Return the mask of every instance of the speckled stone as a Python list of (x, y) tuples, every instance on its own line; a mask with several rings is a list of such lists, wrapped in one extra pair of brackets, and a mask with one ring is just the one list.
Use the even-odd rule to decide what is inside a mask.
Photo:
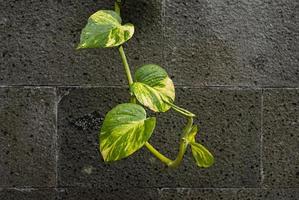
[(0, 189), (0, 199), (3, 200), (55, 200), (56, 196), (56, 190), (54, 189)]
[(145, 200), (155, 200), (159, 199), (159, 196), (158, 189), (151, 188), (143, 189), (134, 188), (120, 189), (114, 189), (102, 187), (100, 188), (87, 188), (73, 187), (71, 188), (59, 189), (58, 198), (58, 200), (138, 200), (142, 199)]
[[(0, 6), (1, 10), (0, 15), (0, 54), (2, 59), (0, 59), (0, 85), (6, 85), (10, 84), (17, 85), (119, 85), (127, 82), (124, 73), (120, 57), (116, 48), (104, 49), (93, 49), (76, 51), (75, 48), (79, 41), (81, 29), (86, 25), (88, 17), (99, 9), (113, 9), (113, 1), (108, 0), (98, 1), (89, 0), (71, 1), (47, 1), (29, 0), (27, 1), (0, 1)], [(137, 4), (135, 0), (127, 0), (124, 9), (124, 22), (131, 22), (135, 24), (136, 31), (133, 39), (131, 39), (125, 47), (129, 62), (133, 69), (145, 63), (154, 63), (161, 64), (162, 60), (162, 50), (161, 45), (163, 42), (161, 23), (161, 14), (162, 6), (161, 1), (157, 0), (151, 1), (139, 0)]]
[(47, 187), (53, 187), (55, 183), (55, 142), (55, 110), (55, 93), (54, 89), (46, 88), (0, 88), (0, 178), (0, 187), (20, 187), (24, 186)]
[(263, 129), (263, 145), (264, 179), (264, 186), (269, 187), (299, 187), (299, 89), (288, 89), (284, 90), (280, 89), (269, 89), (264, 92), (264, 103), (263, 118), (264, 122)]
[(160, 199), (163, 200), (213, 200), (236, 200), (236, 195), (237, 191), (236, 190), (226, 189), (196, 189), (179, 188), (175, 189), (162, 189), (160, 195)]
[(217, 85), (262, 86), (299, 86), (299, 80), (298, 55), (299, 49), (299, 36), (298, 32), (299, 26), (298, 1), (290, 0), (275, 0), (271, 1), (265, 0), (242, 1), (228, 0), (218, 1), (220, 0), (191, 0), (187, 1), (175, 0), (165, 0), (165, 17), (163, 21), (165, 29), (164, 33), (165, 39), (165, 63), (173, 76), (176, 83), (182, 85)]
[(236, 199), (239, 200), (295, 200), (299, 199), (299, 189), (297, 188), (290, 188), (288, 189), (243, 189), (237, 192)]
[[(252, 200), (299, 200), (299, 194), (299, 88), (299, 2), (295, 0), (187, 0), (125, 0), (122, 10), (123, 23), (132, 22), (135, 26), (135, 35), (124, 47), (132, 72), (142, 64), (154, 63), (163, 66), (178, 87), (176, 91), (176, 104), (186, 108), (196, 114), (195, 123), (199, 125), (197, 141), (205, 145), (215, 156), (215, 164), (209, 169), (200, 169), (196, 166), (189, 148), (179, 169), (168, 169), (144, 147), (130, 157), (114, 163), (104, 164), (98, 148), (98, 134), (106, 113), (119, 103), (127, 102), (129, 98), (127, 80), (117, 48), (104, 49), (74, 50), (79, 41), (81, 29), (86, 25), (89, 16), (100, 9), (113, 9), (113, 0), (54, 0), (48, 1), (28, 0), (24, 1), (10, 0), (0, 0), (0, 200), (81, 200), (123, 199), (134, 200), (146, 199)], [(168, 157), (175, 158), (178, 151), (179, 137), (187, 120), (173, 111), (157, 114), (148, 111), (148, 115), (157, 117), (157, 126), (150, 140), (151, 144)]]
[(181, 189), (162, 189), (160, 194), (161, 200), (177, 200), (175, 199), (182, 200), (221, 200), (297, 200), (299, 197), (299, 189), (254, 189), (250, 188), (246, 189), (236, 189), (238, 188), (232, 189), (227, 188), (219, 189)]
[[(104, 164), (98, 150), (98, 133), (106, 113), (119, 103), (125, 102), (129, 97), (127, 90), (123, 88), (75, 88), (69, 89), (63, 88), (58, 91), (61, 97), (58, 112), (58, 129), (60, 153), (59, 158), (59, 183), (60, 187), (69, 186), (104, 186), (114, 188), (127, 187), (257, 187), (260, 183), (260, 171), (259, 167), (260, 159), (260, 91), (245, 90), (199, 89), (177, 89), (178, 104), (184, 106), (199, 115), (195, 122), (200, 125), (199, 141), (205, 144), (215, 154), (216, 164), (208, 169), (199, 169), (195, 164), (189, 150), (179, 169), (173, 170), (167, 169), (145, 149), (142, 149), (128, 158), (111, 164)], [(173, 158), (177, 154), (179, 134), (185, 122), (182, 117), (172, 112), (159, 115), (157, 128), (150, 142), (168, 156)]]

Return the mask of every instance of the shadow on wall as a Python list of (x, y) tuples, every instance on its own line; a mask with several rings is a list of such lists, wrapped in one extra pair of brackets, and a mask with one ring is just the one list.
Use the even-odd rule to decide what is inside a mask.
[[(234, 50), (226, 42), (215, 35), (206, 18), (210, 13), (209, 7), (207, 2), (199, 2), (194, 9), (198, 10), (196, 18), (198, 20), (194, 21), (194, 15), (190, 15), (188, 12), (184, 13), (180, 13), (181, 19), (175, 19), (171, 17), (176, 15), (165, 16), (165, 20), (162, 20), (164, 14), (159, 1), (144, 1), (126, 0), (122, 10), (123, 10), (122, 17), (123, 16), (125, 22), (130, 22), (134, 24), (136, 28), (136, 37), (141, 32), (148, 30), (153, 31), (149, 34), (158, 34), (157, 26), (160, 28), (163, 34), (164, 41), (160, 46), (163, 50), (164, 57), (163, 61), (163, 65), (166, 65), (167, 70), (175, 82), (181, 83), (186, 77), (190, 77), (190, 79), (196, 79), (201, 75), (203, 84), (208, 84), (209, 80), (218, 84), (218, 77), (214, 78), (213, 74), (217, 74), (220, 76), (224, 76), (220, 79), (229, 79), (228, 82), (234, 81), (236, 75), (233, 72), (228, 78), (227, 73), (227, 68), (237, 73), (238, 67)], [(144, 34), (143, 40), (150, 40), (151, 37)], [(187, 73), (187, 74), (180, 73), (183, 67)], [(180, 10), (173, 8), (173, 12), (179, 12)], [(161, 41), (155, 41), (159, 43)], [(156, 62), (154, 59), (152, 62)]]
[[(227, 82), (231, 82), (235, 79), (238, 68), (235, 52), (234, 48), (224, 39), (218, 36), (214, 32), (212, 25), (209, 21), (209, 17), (213, 15), (211, 7), (207, 1), (202, 1), (195, 3), (177, 2), (175, 3), (169, 3), (165, 15), (164, 33), (165, 43), (164, 59), (167, 64), (170, 73), (174, 75), (173, 78), (175, 83), (183, 83), (186, 85), (193, 85), (198, 82), (203, 85), (206, 85), (212, 82), (214, 85), (219, 84), (223, 84), (219, 81), (227, 79)], [(233, 71), (229, 76), (227, 73), (228, 71)]]
[(162, 11), (161, 4), (159, 0), (150, 1), (146, 0), (139, 1), (133, 0), (125, 0), (125, 2), (122, 9), (122, 16), (125, 22), (129, 22), (133, 23), (138, 29), (150, 28), (147, 26), (153, 26), (157, 23), (161, 22), (161, 15)]

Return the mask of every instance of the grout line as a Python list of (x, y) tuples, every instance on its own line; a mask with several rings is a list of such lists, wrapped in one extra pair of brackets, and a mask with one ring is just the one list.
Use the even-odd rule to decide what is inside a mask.
[(38, 88), (36, 89), (40, 88), (44, 89), (49, 88), (54, 88), (57, 86), (53, 85), (54, 86), (48, 85), (0, 85), (0, 88), (29, 88), (27, 89), (34, 88)]
[[(254, 190), (258, 189), (267, 190), (274, 190), (285, 189), (283, 190), (291, 189), (295, 189), (295, 190), (299, 189), (299, 187), (281, 187), (267, 188), (251, 187), (219, 187), (214, 187), (216, 188), (210, 187), (203, 188), (199, 187), (158, 187), (156, 188), (161, 190), (170, 189), (191, 189), (208, 190), (244, 190)], [(142, 189), (141, 187), (140, 189)], [(146, 189), (145, 187), (144, 189)]]
[(264, 174), (263, 157), (263, 127), (264, 119), (263, 121), (264, 113), (264, 90), (262, 90), (261, 93), (261, 108), (260, 123), (260, 127), (261, 125), (260, 130), (260, 178), (261, 176), (260, 184), (261, 188), (263, 188), (264, 180)]
[[(295, 90), (299, 89), (299, 87), (274, 87), (265, 86), (267, 87), (262, 86), (256, 87), (258, 86), (252, 86), (232, 85), (200, 85), (196, 86), (184, 85), (176, 85), (175, 84), (176, 88), (185, 89), (196, 89), (215, 88), (234, 89), (252, 89), (256, 90), (265, 89), (269, 90), (274, 89), (282, 89), (291, 90), (295, 89)], [(108, 86), (102, 85), (75, 85), (0, 85), (0, 88), (83, 88), (81, 89), (87, 88), (85, 89), (92, 88), (128, 88), (128, 86), (122, 85), (106, 85)]]
[(164, 27), (166, 21), (165, 20), (165, 15), (166, 17), (165, 10), (166, 0), (162, 0), (161, 5), (161, 21), (162, 25), (161, 23), (162, 29), (161, 27), (162, 37), (162, 61), (163, 65), (167, 66), (166, 65), (166, 53), (165, 55), (166, 50), (165, 46), (166, 42), (165, 31), (166, 33), (165, 27), (165, 25)]
[(19, 87), (28, 88), (126, 88), (129, 86), (123, 85), (0, 85), (0, 88), (21, 88)]
[[(222, 187), (214, 187), (216, 188), (210, 187), (203, 188), (199, 187), (122, 187), (118, 189), (157, 189), (161, 191), (166, 190), (176, 189), (187, 190), (281, 190), (279, 189), (285, 190), (294, 189), (298, 191), (299, 187), (286, 187), (268, 188), (262, 188), (256, 187), (258, 188), (252, 187), (226, 187), (228, 188)], [(99, 185), (99, 186), (94, 187), (76, 186), (72, 186), (52, 187), (30, 187), (32, 186), (24, 187), (0, 187), (0, 191), (3, 190), (9, 190), (28, 191), (38, 190), (53, 189), (58, 189), (56, 190), (63, 189), (70, 189), (74, 188), (87, 189), (93, 189), (104, 188)]]
[(59, 156), (58, 141), (58, 106), (59, 102), (58, 95), (58, 89), (59, 88), (55, 87), (55, 133), (54, 137), (55, 159), (55, 186), (57, 189), (58, 185), (58, 160)]

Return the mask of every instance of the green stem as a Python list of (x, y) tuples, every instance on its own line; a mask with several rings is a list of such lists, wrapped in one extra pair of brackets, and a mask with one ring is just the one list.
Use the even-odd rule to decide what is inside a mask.
[(187, 124), (184, 129), (183, 136), (184, 137), (186, 137), (190, 132), (192, 128), (193, 122), (193, 117), (189, 117), (188, 120)]
[[(119, 51), (122, 61), (123, 64), (125, 69), (126, 74), (128, 81), (130, 87), (132, 83), (133, 85), (133, 81), (129, 65), (123, 48), (122, 46), (119, 46)], [(121, 16), (120, 13), (121, 5), (120, 7), (121, 0), (116, 0), (115, 3), (115, 12)]]
[(167, 104), (171, 106), (173, 110), (174, 109), (177, 113), (178, 112), (187, 117), (195, 117), (196, 115), (187, 110), (176, 105), (170, 102), (167, 102)]
[(115, 11), (120, 17), (120, 1), (115, 1), (115, 2), (114, 6), (115, 4), (114, 8), (115, 6)]
[(167, 165), (170, 165), (173, 161), (168, 158), (162, 154), (157, 150), (148, 142), (146, 142), (145, 145), (152, 154), (154, 155), (161, 161)]
[(128, 81), (130, 87), (133, 83), (133, 81), (129, 65), (125, 54), (124, 50), (122, 46), (119, 47), (119, 52), (121, 56), (123, 65), (124, 65), (124, 67)]
[(188, 144), (182, 137), (181, 139), (179, 150), (179, 152), (176, 159), (168, 165), (169, 167), (174, 168), (178, 167), (180, 164), (183, 158), (187, 148)]
[[(174, 168), (178, 166), (181, 162), (186, 151), (188, 144), (184, 138), (190, 131), (193, 123), (193, 119), (194, 118), (190, 117), (186, 126), (180, 142), (179, 152), (175, 160), (172, 160), (168, 158), (162, 154), (157, 150), (148, 142), (145, 143), (145, 145), (149, 151), (161, 161), (168, 166)], [(129, 86), (133, 85), (133, 81), (130, 69), (124, 50), (122, 46), (119, 46), (119, 51), (128, 81)], [(115, 12), (119, 14), (120, 16), (120, 6), (121, 0), (116, 0), (115, 3)], [(136, 103), (136, 99), (132, 94), (131, 97), (130, 102), (132, 103)], [(182, 110), (181, 113), (186, 115)]]
[(175, 160), (172, 160), (168, 158), (162, 154), (151, 145), (150, 143), (146, 142), (145, 145), (151, 153), (155, 156), (161, 161), (169, 167), (174, 168), (178, 167), (180, 164), (183, 158), (187, 148), (188, 144), (188, 143), (185, 138), (190, 132), (192, 128), (193, 123), (193, 119), (191, 116), (189, 119), (188, 117), (188, 122), (186, 126), (182, 135), (180, 143), (179, 152)]
[[(125, 71), (128, 81), (129, 86), (131, 86), (133, 83), (133, 81), (129, 65), (123, 48), (122, 46), (119, 46), (119, 51), (122, 61)], [(121, 0), (116, 0), (115, 3), (115, 12), (120, 16), (121, 16), (120, 11), (121, 5), (120, 7)], [(132, 103), (136, 103), (136, 101), (135, 97), (131, 94), (131, 97), (130, 102)]]
[(192, 128), (193, 123), (193, 119), (191, 116), (189, 119), (188, 117), (188, 122), (185, 128), (184, 127), (184, 132), (181, 138), (179, 150), (179, 152), (175, 160), (171, 163), (168, 166), (172, 168), (175, 168), (180, 165), (181, 162), (187, 149), (188, 144), (185, 138), (188, 135)]
[[(133, 81), (132, 76), (131, 74), (129, 65), (127, 61), (126, 56), (125, 54), (122, 45), (121, 47), (120, 45), (119, 50), (122, 60), (125, 70), (129, 85), (130, 87), (132, 83), (133, 85)], [(173, 162), (169, 159), (163, 155), (157, 150), (148, 142), (146, 142), (145, 145), (151, 153), (157, 157), (160, 160), (167, 165), (168, 165)], [(133, 96), (131, 96), (130, 102), (132, 103), (136, 103), (136, 98)]]

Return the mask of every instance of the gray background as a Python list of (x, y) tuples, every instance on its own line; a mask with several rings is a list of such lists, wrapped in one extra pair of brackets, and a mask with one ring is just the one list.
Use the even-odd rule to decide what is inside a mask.
[[(124, 21), (133, 23), (136, 27), (136, 36), (124, 46), (133, 70), (145, 63), (155, 63), (165, 67), (176, 85), (177, 103), (198, 114), (195, 122), (201, 127), (198, 139), (212, 151), (216, 159), (215, 165), (208, 169), (197, 169), (189, 150), (179, 170), (168, 170), (144, 148), (129, 158), (110, 165), (104, 164), (97, 149), (97, 135), (106, 112), (117, 104), (128, 100), (128, 91), (121, 61), (116, 49), (73, 50), (79, 41), (80, 31), (85, 26), (88, 16), (100, 9), (110, 9), (113, 5), (113, 0), (22, 0), (0, 0), (0, 199), (31, 199), (35, 200), (70, 199), (187, 199), (229, 200), (240, 199), (292, 200), (299, 199), (299, 4), (297, 0), (127, 0), (123, 9)], [(178, 134), (185, 121), (175, 113), (158, 114), (158, 126), (150, 142), (169, 157), (176, 156), (178, 145)]]

